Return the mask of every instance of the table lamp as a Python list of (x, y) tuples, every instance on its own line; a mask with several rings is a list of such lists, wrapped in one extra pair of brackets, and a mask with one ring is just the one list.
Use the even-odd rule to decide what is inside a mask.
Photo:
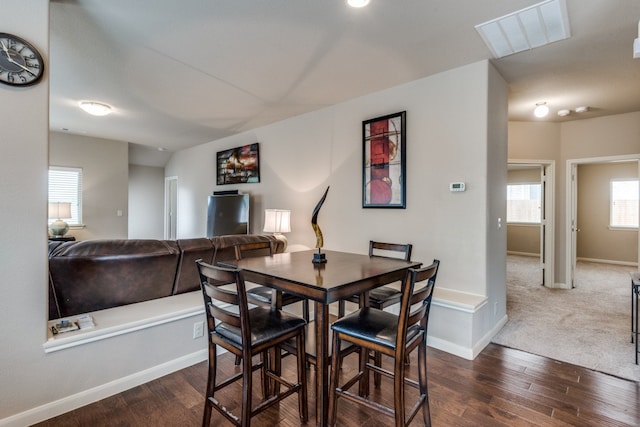
[(62, 237), (69, 231), (69, 226), (62, 218), (68, 219), (71, 218), (71, 203), (67, 202), (50, 202), (48, 205), (48, 218), (56, 220), (49, 225), (49, 231), (53, 237)]
[(265, 219), (263, 232), (268, 233), (272, 233), (277, 235), (285, 233), (291, 232), (290, 223), (291, 210), (269, 209), (265, 209)]

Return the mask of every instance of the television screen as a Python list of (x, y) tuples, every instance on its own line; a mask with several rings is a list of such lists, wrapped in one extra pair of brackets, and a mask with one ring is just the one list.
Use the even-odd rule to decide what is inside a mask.
[(232, 194), (228, 195), (213, 195), (208, 197), (207, 232), (206, 236), (210, 237), (223, 235), (248, 234), (249, 230), (249, 194)]

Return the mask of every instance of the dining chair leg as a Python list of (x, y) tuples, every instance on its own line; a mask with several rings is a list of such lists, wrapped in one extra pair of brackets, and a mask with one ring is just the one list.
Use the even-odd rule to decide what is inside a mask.
[(205, 405), (203, 414), (202, 427), (210, 427), (210, 422), (212, 410), (212, 405), (209, 399), (211, 397), (213, 397), (215, 391), (216, 377), (217, 362), (216, 351), (216, 345), (210, 345), (209, 348), (208, 370), (208, 374), (205, 398)]
[(426, 359), (427, 351), (425, 339), (419, 346), (418, 351), (418, 377), (420, 392), (421, 396), (424, 396), (424, 400), (422, 404), (423, 420), (425, 427), (431, 427), (430, 411), (427, 374), (427, 366)]
[[(327, 422), (329, 427), (333, 427), (335, 425), (337, 413), (337, 398), (336, 389), (338, 386), (339, 377), (342, 360), (338, 352), (334, 351), (331, 360), (331, 374), (329, 395), (328, 416)], [(333, 342), (333, 349), (340, 348), (341, 343), (338, 334), (335, 332)]]
[(309, 303), (308, 299), (303, 299), (302, 302), (302, 311), (303, 317), (308, 324), (310, 320), (309, 311)]
[(345, 304), (346, 304), (344, 300), (340, 300), (339, 302), (338, 311), (338, 317), (340, 318), (344, 317), (345, 313)]
[(394, 402), (395, 422), (395, 426), (405, 426), (405, 386), (404, 388), (405, 372), (404, 357), (394, 361)]
[(250, 357), (243, 357), (242, 363), (243, 375), (242, 404), (241, 402), (241, 427), (250, 427), (251, 411), (252, 371), (252, 362)]
[[(382, 367), (382, 354), (379, 352), (374, 352), (374, 365), (378, 367)], [(381, 384), (381, 374), (374, 372), (374, 387), (379, 388)]]
[[(308, 400), (306, 384), (306, 355), (304, 351), (297, 351), (297, 364), (298, 382), (302, 385), (298, 393), (300, 416), (302, 422), (305, 423), (308, 421)], [(305, 340), (304, 333), (297, 335), (296, 344), (298, 349), (305, 349)]]

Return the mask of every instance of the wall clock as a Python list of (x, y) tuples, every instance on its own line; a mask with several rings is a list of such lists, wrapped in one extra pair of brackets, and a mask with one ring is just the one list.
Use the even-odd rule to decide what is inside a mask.
[(44, 69), (44, 62), (41, 55), (34, 46), (19, 37), (5, 33), (0, 33), (0, 82), (12, 86), (25, 86), (32, 85), (38, 82), (42, 77)]

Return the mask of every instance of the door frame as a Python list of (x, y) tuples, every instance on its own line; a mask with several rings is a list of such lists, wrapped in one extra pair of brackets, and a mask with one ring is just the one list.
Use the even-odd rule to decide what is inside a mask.
[(540, 167), (543, 175), (541, 178), (544, 190), (542, 195), (543, 199), (544, 213), (544, 219), (541, 223), (541, 237), (540, 260), (543, 271), (543, 283), (545, 287), (556, 287), (555, 280), (555, 270), (554, 266), (555, 260), (555, 177), (555, 160), (549, 160), (509, 159), (507, 164), (528, 165), (535, 167)]
[(165, 184), (164, 189), (165, 193), (164, 220), (164, 239), (169, 240), (173, 240), (177, 239), (177, 232), (178, 192), (178, 176), (171, 176), (169, 177), (165, 177)]
[[(632, 161), (634, 160), (638, 162), (638, 176), (640, 179), (640, 154), (629, 154), (625, 155), (609, 156), (574, 159), (568, 159), (566, 162), (566, 176), (565, 180), (566, 188), (566, 197), (565, 204), (566, 208), (565, 229), (565, 269), (566, 275), (564, 288), (570, 288), (574, 287), (574, 269), (576, 262), (576, 248), (574, 242), (576, 236), (577, 226), (577, 180), (575, 173), (579, 164), (602, 163), (625, 161)], [(639, 232), (638, 243), (638, 264), (640, 269), (640, 234)]]

